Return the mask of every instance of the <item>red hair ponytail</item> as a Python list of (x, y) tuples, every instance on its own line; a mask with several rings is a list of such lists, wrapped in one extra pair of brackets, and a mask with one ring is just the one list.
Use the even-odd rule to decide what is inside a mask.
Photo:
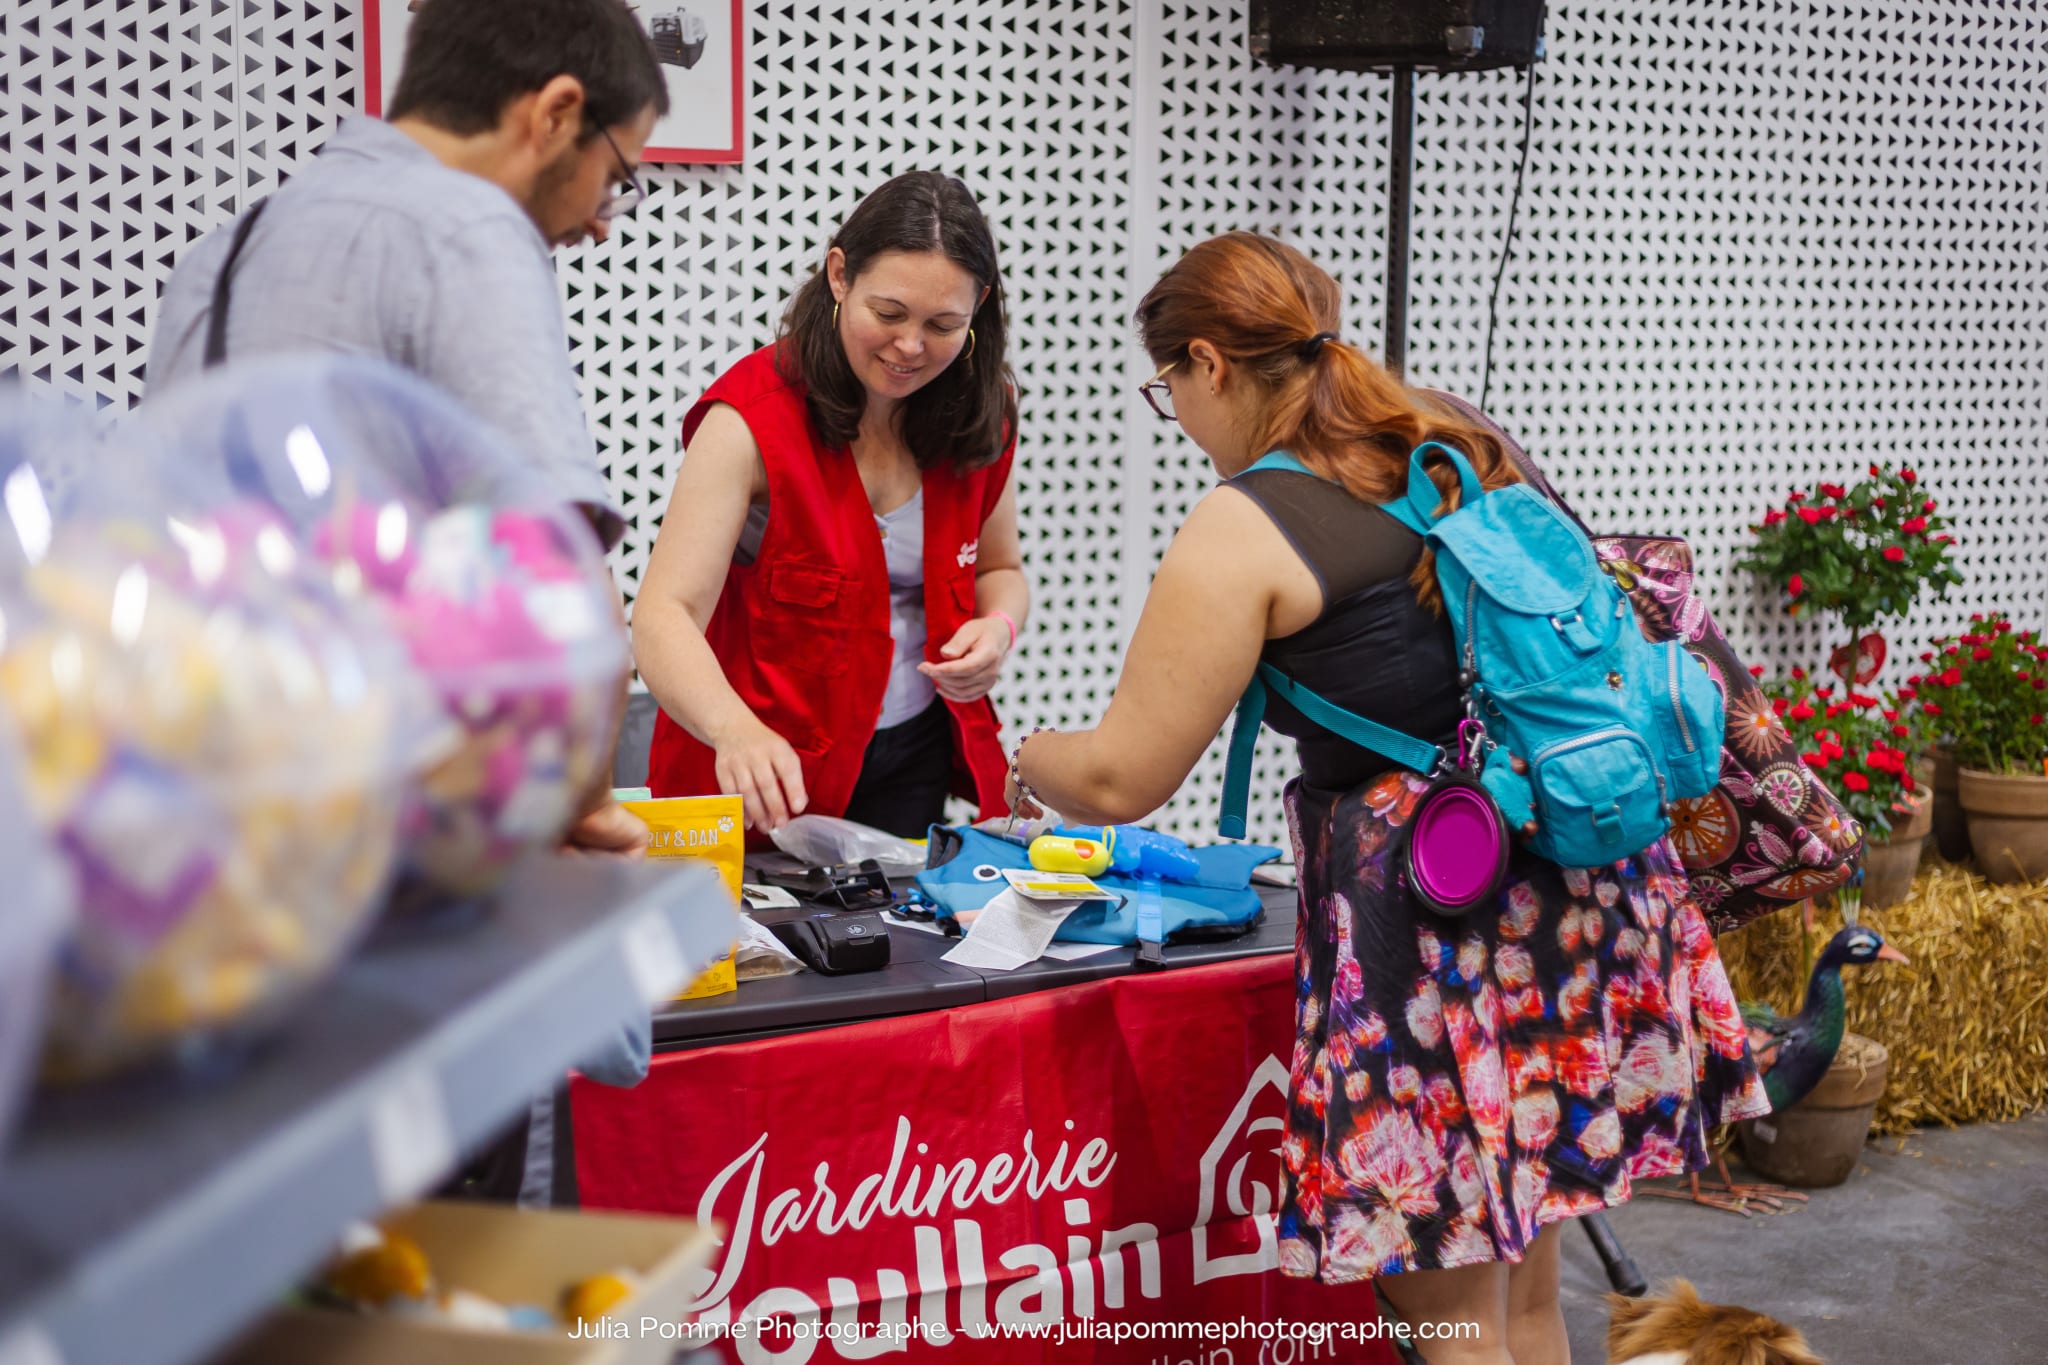
[[(1235, 232), (1200, 243), (1164, 274), (1143, 299), (1136, 314), (1141, 341), (1156, 365), (1185, 359), (1194, 340), (1205, 340), (1256, 378), (1268, 393), (1261, 442), (1265, 449), (1287, 449), (1314, 471), (1333, 478), (1363, 502), (1385, 503), (1405, 490), (1410, 455), (1417, 446), (1436, 440), (1464, 452), (1487, 490), (1520, 480), (1496, 435), (1409, 388), (1363, 352), (1341, 341), (1317, 341), (1340, 326), (1341, 294), (1333, 279), (1293, 247), (1258, 234)], [(1421, 601), (1440, 609), (1432, 556), (1426, 549), (1412, 577)], [(1456, 480), (1441, 463), (1430, 470), (1447, 508), (1457, 505)]]

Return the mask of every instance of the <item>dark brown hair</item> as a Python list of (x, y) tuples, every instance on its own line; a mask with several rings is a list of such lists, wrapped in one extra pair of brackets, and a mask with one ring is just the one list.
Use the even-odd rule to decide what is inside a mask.
[(583, 143), (605, 130), (631, 121), (651, 107), (659, 117), (670, 111), (667, 85), (646, 34), (622, 0), (427, 0), (409, 27), (400, 78), (384, 117), (416, 117), (456, 135), (474, 135), (495, 128), (507, 104), (537, 90), (559, 75), (573, 76), (584, 87)]
[[(828, 245), (845, 253), (845, 276), (850, 285), (880, 254), (940, 252), (988, 291), (972, 318), (973, 346), (896, 408), (897, 430), (921, 470), (948, 463), (965, 470), (995, 463), (1015, 432), (1017, 413), (1014, 383), (1007, 363), (1004, 297), (993, 234), (970, 191), (956, 178), (919, 170), (895, 177), (865, 196)], [(805, 386), (809, 418), (825, 446), (846, 447), (857, 437), (868, 394), (848, 360), (833, 319), (834, 303), (824, 260), (791, 300), (778, 331), (776, 362), (782, 376)]]
[[(1136, 313), (1141, 342), (1156, 365), (1187, 361), (1193, 341), (1206, 340), (1226, 358), (1246, 368), (1270, 394), (1260, 449), (1289, 451), (1312, 469), (1339, 482), (1358, 499), (1384, 504), (1406, 488), (1411, 451), (1429, 441), (1440, 441), (1464, 453), (1489, 491), (1520, 479), (1496, 435), (1408, 387), (1362, 351), (1339, 340), (1315, 345), (1317, 335), (1339, 331), (1342, 297), (1335, 281), (1300, 252), (1281, 242), (1249, 232), (1232, 232), (1195, 246), (1148, 291)], [(1426, 549), (1412, 577), (1422, 601), (1440, 605), (1431, 554)], [(1456, 478), (1445, 463), (1430, 468), (1446, 509), (1457, 506)]]

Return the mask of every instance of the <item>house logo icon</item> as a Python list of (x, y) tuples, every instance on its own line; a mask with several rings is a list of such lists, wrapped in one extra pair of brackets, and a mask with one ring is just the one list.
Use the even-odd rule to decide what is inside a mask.
[[(1260, 1274), (1278, 1268), (1277, 1223), (1280, 1172), (1279, 1141), (1284, 1132), (1288, 1071), (1278, 1058), (1270, 1055), (1255, 1070), (1239, 1100), (1201, 1157), (1198, 1213), (1192, 1230), (1193, 1280), (1197, 1284), (1227, 1276)], [(1249, 1219), (1257, 1239), (1254, 1249), (1211, 1252), (1211, 1225), (1220, 1218), (1227, 1226), (1234, 1220)], [(1242, 1234), (1228, 1240), (1243, 1243)]]

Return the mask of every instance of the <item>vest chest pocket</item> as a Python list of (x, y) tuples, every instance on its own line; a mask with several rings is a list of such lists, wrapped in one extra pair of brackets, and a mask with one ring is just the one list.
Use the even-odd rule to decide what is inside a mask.
[(770, 566), (767, 585), (768, 596), (781, 607), (816, 610), (835, 617), (841, 613), (832, 610), (840, 597), (846, 577), (842, 570), (827, 565), (782, 561)]
[(828, 678), (846, 676), (854, 661), (860, 634), (851, 628), (856, 604), (855, 581), (842, 570), (829, 564), (782, 560), (767, 566), (761, 591), (752, 599), (752, 646), (764, 663)]

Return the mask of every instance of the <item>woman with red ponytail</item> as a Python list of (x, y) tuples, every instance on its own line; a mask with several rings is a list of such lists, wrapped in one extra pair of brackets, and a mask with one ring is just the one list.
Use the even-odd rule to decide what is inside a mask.
[[(1427, 1361), (1544, 1365), (1570, 1358), (1559, 1303), (1558, 1223), (1627, 1200), (1635, 1181), (1704, 1168), (1710, 1127), (1767, 1109), (1725, 973), (1668, 840), (1612, 866), (1565, 870), (1518, 848), (1496, 900), (1456, 919), (1417, 903), (1398, 876), (1395, 852), (1425, 779), (1310, 722), (1272, 692), (1266, 723), (1297, 740), (1302, 772), (1285, 791), (1299, 874), (1297, 1006), (1279, 1231), (1283, 1272), (1337, 1283), (1380, 1276), (1384, 1295), (1411, 1324), (1479, 1324), (1479, 1338), (1417, 1335)], [(1041, 805), (1088, 824), (1136, 821), (1168, 800), (1207, 749), (1262, 661), (1346, 710), (1419, 737), (1449, 743), (1463, 714), (1453, 635), (1423, 541), (1377, 506), (1404, 492), (1411, 452), (1430, 440), (1461, 450), (1490, 491), (1519, 477), (1499, 438), (1445, 400), (1407, 387), (1342, 337), (1336, 282), (1288, 245), (1236, 232), (1196, 246), (1149, 291), (1137, 312), (1140, 337), (1158, 371), (1141, 391), (1205, 451), (1223, 481), (1188, 514), (1154, 580), (1114, 697), (1095, 730), (1030, 735), (1011, 759), (1011, 804)], [(1289, 451), (1306, 469), (1256, 465), (1272, 451)], [(1458, 497), (1447, 471), (1437, 477), (1446, 504)]]

